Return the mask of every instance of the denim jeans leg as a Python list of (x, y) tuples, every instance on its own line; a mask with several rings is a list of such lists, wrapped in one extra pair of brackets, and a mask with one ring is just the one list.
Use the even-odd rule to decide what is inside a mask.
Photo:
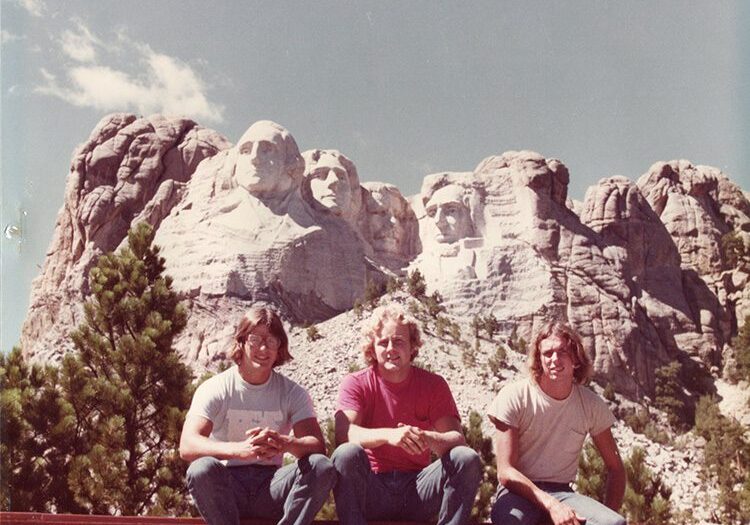
[(579, 515), (586, 518), (586, 525), (626, 525), (626, 520), (616, 512), (594, 499), (571, 491), (563, 492), (550, 492), (554, 497), (572, 507)]
[(525, 498), (510, 491), (502, 485), (499, 485), (491, 511), (491, 521), (493, 525), (537, 525), (543, 518), (547, 517), (547, 513), (530, 501)]
[(282, 503), (283, 515), (278, 524), (283, 525), (307, 525), (312, 522), (315, 516), (325, 502), (336, 481), (336, 473), (330, 460), (322, 454), (313, 454), (300, 459), (296, 463), (285, 466), (277, 471), (270, 484), (270, 494), (274, 501)]
[(431, 521), (437, 515), (437, 525), (462, 525), (468, 521), (482, 474), (481, 460), (476, 452), (469, 447), (461, 446), (452, 449), (420, 472), (416, 479), (416, 500), (406, 506), (410, 509), (407, 518), (417, 521)]
[(215, 458), (211, 457), (202, 457), (192, 462), (187, 471), (187, 484), (189, 491), (192, 496), (201, 515), (208, 525), (237, 525), (239, 521), (239, 512), (236, 499), (236, 494), (240, 488), (236, 486), (237, 482), (231, 475), (225, 465)]
[(367, 525), (365, 513), (369, 480), (374, 477), (370, 465), (369, 460), (363, 448), (356, 444), (344, 443), (335, 450), (331, 458), (338, 478), (334, 490), (334, 496), (338, 518), (342, 525)]

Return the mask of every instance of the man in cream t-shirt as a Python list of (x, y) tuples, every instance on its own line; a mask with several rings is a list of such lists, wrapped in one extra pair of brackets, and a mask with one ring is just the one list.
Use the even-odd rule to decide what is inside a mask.
[[(560, 323), (548, 323), (537, 335), (529, 355), (530, 377), (508, 385), (501, 390), (489, 407), (488, 414), (496, 429), (495, 447), (500, 484), (491, 515), (493, 524), (511, 523), (534, 525), (548, 519), (555, 525), (625, 525), (625, 520), (615, 512), (621, 505), (625, 487), (625, 471), (610, 429), (615, 419), (605, 402), (595, 393), (583, 385), (590, 375), (591, 366), (578, 335), (567, 326)], [(575, 480), (579, 457), (587, 434), (591, 436), (605, 463), (608, 473), (607, 491), (604, 504), (574, 492), (569, 484)]]

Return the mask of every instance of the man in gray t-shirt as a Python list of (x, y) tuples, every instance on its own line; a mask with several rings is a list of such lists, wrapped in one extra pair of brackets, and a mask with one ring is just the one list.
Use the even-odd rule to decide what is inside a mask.
[[(578, 335), (567, 326), (560, 323), (548, 323), (537, 335), (529, 353), (530, 377), (503, 388), (489, 407), (488, 414), (497, 430), (495, 442), (498, 478), (501, 482), (491, 514), (493, 524), (511, 523), (533, 525), (549, 520), (555, 525), (625, 525), (625, 521), (616, 511), (621, 505), (625, 488), (625, 471), (610, 429), (615, 420), (605, 401), (583, 385), (590, 375), (591, 366)], [(569, 484), (575, 480), (579, 456), (587, 434), (591, 436), (603, 459), (608, 471), (607, 490), (604, 504), (574, 492)]]
[[(302, 387), (275, 371), (275, 367), (291, 359), (288, 349), (288, 340), (281, 322), (276, 313), (266, 308), (252, 308), (242, 317), (235, 334), (235, 345), (231, 356), (236, 365), (201, 384), (195, 394), (183, 428), (180, 444), (181, 457), (191, 462), (187, 473), (188, 487), (202, 516), (209, 525), (239, 524), (240, 518), (271, 518), (282, 524), (309, 524), (322, 506), (335, 482), (336, 475), (330, 460), (326, 457), (323, 436), (309, 395)], [(284, 453), (289, 453), (299, 458), (297, 462), (281, 467)]]

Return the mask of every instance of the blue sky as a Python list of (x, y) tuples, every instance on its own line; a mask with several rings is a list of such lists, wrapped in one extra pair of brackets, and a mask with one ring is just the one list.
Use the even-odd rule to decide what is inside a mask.
[(473, 169), (484, 157), (512, 149), (531, 149), (563, 161), (571, 171), (570, 196), (582, 200), (586, 188), (601, 178), (617, 174), (636, 180), (655, 161), (681, 158), (721, 168), (747, 191), (750, 187), (750, 7), (744, 2), (544, 2), (361, 2), (151, 1), (0, 0), (0, 77), (2, 226), (23, 222), (22, 242), (2, 238), (0, 285), (0, 350), (7, 351), (17, 342), (28, 301), (31, 280), (39, 273), (61, 203), (72, 152), (89, 134), (101, 117), (112, 111), (183, 114), (235, 141), (252, 122), (268, 117), (290, 129), (302, 150), (315, 147), (339, 149), (356, 163), (361, 179), (396, 183), (406, 195), (416, 193), (424, 176), (433, 171)]

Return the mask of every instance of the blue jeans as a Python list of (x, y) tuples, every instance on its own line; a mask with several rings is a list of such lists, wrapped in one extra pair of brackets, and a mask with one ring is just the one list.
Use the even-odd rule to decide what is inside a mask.
[(276, 520), (283, 525), (305, 525), (310, 523), (322, 506), (335, 482), (336, 474), (330, 461), (325, 455), (313, 454), (278, 469), (273, 466), (241, 466), (227, 467), (214, 457), (203, 457), (191, 462), (187, 472), (187, 486), (201, 514), (208, 525), (238, 525), (240, 518), (263, 518)]
[(367, 520), (420, 521), (432, 521), (438, 515), (437, 525), (459, 525), (467, 523), (482, 474), (481, 460), (475, 451), (465, 446), (455, 447), (440, 458), (420, 471), (399, 471), (377, 474), (371, 470), (369, 460), (363, 448), (357, 444), (344, 443), (333, 452), (332, 460), (339, 477), (334, 492), (338, 517), (341, 525), (366, 525)]
[[(533, 525), (548, 523), (549, 516), (545, 509), (541, 508), (525, 498), (510, 491), (503, 486), (499, 484), (495, 502), (492, 507), (491, 520), (494, 525)], [(595, 500), (589, 497), (575, 493), (568, 484), (544, 482), (534, 482), (538, 487), (575, 510), (578, 515), (586, 518), (585, 525), (626, 525), (626, 520), (614, 511)]]

